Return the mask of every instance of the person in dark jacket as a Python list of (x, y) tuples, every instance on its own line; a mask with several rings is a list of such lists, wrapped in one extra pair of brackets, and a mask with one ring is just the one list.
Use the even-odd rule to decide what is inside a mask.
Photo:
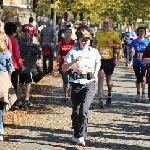
[(21, 35), (21, 42), (22, 42), (20, 46), (19, 45), (20, 49), (20, 53), (23, 63), (22, 70), (19, 75), (19, 86), (17, 90), (17, 101), (19, 104), (21, 96), (23, 87), (25, 83), (25, 98), (24, 105), (27, 106), (32, 106), (32, 104), (29, 100), (30, 94), (30, 89), (32, 80), (32, 76), (31, 73), (37, 71), (37, 67), (36, 63), (38, 56), (38, 48), (37, 50), (35, 49), (30, 45), (29, 44), (30, 35), (28, 33), (24, 32)]

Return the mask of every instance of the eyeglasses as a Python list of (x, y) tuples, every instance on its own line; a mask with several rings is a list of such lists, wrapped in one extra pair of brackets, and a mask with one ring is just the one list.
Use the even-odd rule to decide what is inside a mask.
[(108, 22), (104, 22), (102, 23), (108, 25), (110, 23)]

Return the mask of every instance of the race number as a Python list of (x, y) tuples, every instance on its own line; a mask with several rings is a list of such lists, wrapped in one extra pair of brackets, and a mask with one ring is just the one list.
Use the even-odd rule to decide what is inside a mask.
[(109, 56), (109, 49), (107, 49), (101, 48), (100, 51), (100, 55), (103, 56)]
[(137, 53), (137, 59), (142, 59), (143, 53)]

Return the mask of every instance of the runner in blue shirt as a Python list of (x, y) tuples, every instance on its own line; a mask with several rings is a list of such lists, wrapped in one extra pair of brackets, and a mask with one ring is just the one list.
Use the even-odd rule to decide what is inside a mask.
[(126, 65), (128, 67), (130, 67), (132, 64), (132, 55), (127, 52), (129, 52), (128, 49), (129, 51), (129, 46), (134, 39), (136, 39), (136, 35), (135, 32), (133, 32), (130, 25), (127, 27), (126, 26), (125, 38), (124, 42), (125, 46), (124, 51), (125, 51)]
[[(137, 30), (137, 32), (138, 38), (132, 41), (129, 47), (129, 52), (130, 54), (134, 54), (133, 59), (133, 69), (135, 73), (136, 79), (137, 79), (136, 81), (137, 95), (135, 99), (136, 102), (140, 100), (141, 99), (144, 103), (145, 101), (145, 79), (146, 65), (142, 59), (143, 52), (145, 51), (146, 45), (147, 47), (150, 43), (150, 40), (146, 39), (145, 37), (146, 31), (145, 27), (139, 27)], [(140, 84), (142, 88), (142, 95), (140, 98)]]

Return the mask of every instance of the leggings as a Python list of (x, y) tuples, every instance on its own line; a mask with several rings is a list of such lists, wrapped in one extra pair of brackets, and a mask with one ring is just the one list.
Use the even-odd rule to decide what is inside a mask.
[(133, 67), (135, 74), (135, 75), (137, 79), (137, 84), (140, 84), (141, 82), (145, 82), (145, 78), (146, 66), (133, 66)]

